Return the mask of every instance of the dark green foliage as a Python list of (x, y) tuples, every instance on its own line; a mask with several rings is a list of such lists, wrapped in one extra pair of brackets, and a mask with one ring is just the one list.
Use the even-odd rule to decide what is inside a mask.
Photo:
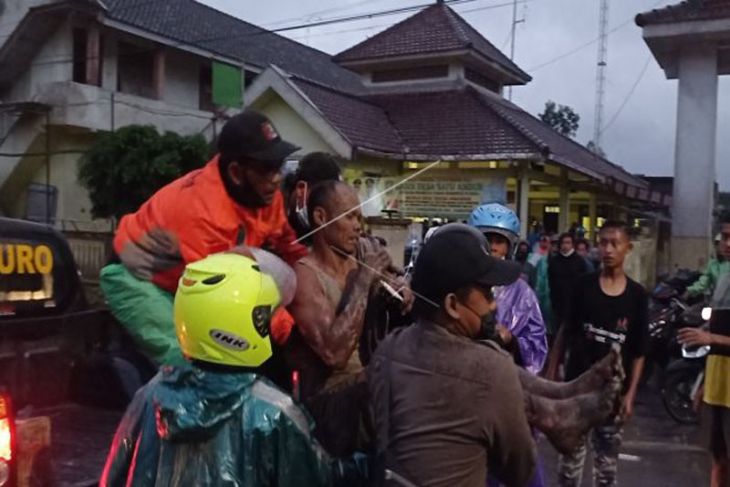
[(202, 135), (184, 136), (171, 132), (160, 135), (153, 126), (130, 125), (113, 132), (103, 133), (80, 161), (78, 175), (81, 184), (88, 189), (92, 205), (92, 215), (97, 218), (117, 218), (134, 211), (160, 188), (186, 173), (204, 165), (209, 156), (209, 146)]

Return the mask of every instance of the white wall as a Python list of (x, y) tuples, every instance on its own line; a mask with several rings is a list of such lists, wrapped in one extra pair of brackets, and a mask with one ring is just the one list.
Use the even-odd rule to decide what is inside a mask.
[(322, 151), (332, 153), (336, 153), (310, 126), (306, 121), (290, 108), (288, 104), (277, 95), (271, 94), (256, 101), (252, 106), (252, 108), (261, 112), (268, 116), (282, 137), (302, 148), (292, 156), (295, 158), (303, 155), (313, 151)]
[(71, 26), (69, 22), (64, 22), (45, 42), (32, 62), (30, 67), (17, 81), (3, 101), (35, 101), (39, 92), (44, 84), (51, 82), (72, 80), (72, 43)]
[(199, 57), (185, 52), (166, 50), (166, 73), (164, 97), (164, 101), (170, 104), (195, 109), (199, 109), (199, 80), (200, 70), (203, 60)]

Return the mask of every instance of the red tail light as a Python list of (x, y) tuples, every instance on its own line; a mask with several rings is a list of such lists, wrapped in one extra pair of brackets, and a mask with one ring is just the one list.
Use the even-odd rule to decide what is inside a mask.
[(13, 455), (12, 446), (12, 436), (11, 429), (10, 420), (6, 418), (7, 419), (0, 419), (0, 459), (8, 462), (12, 459)]
[(11, 402), (8, 396), (0, 394), (0, 487), (6, 486), (10, 482), (12, 462), (15, 455), (15, 435), (14, 420)]
[(7, 396), (0, 394), (0, 459), (9, 462), (12, 460), (14, 447), (14, 433), (12, 411), (10, 400)]

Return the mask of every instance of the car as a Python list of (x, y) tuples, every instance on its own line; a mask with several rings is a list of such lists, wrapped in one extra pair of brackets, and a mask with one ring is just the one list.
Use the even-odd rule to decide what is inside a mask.
[(104, 307), (89, 305), (85, 298), (78, 268), (65, 237), (50, 226), (14, 219), (0, 217), (0, 487), (35, 485), (95, 485), (98, 481), (112, 436), (126, 406), (135, 392), (156, 372), (152, 364), (135, 349), (131, 340)]

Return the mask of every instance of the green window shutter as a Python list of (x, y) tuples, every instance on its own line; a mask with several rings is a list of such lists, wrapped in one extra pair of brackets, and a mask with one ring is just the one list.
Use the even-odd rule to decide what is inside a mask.
[(217, 105), (236, 108), (240, 108), (243, 104), (242, 81), (242, 72), (241, 68), (213, 61), (212, 69), (213, 103)]

